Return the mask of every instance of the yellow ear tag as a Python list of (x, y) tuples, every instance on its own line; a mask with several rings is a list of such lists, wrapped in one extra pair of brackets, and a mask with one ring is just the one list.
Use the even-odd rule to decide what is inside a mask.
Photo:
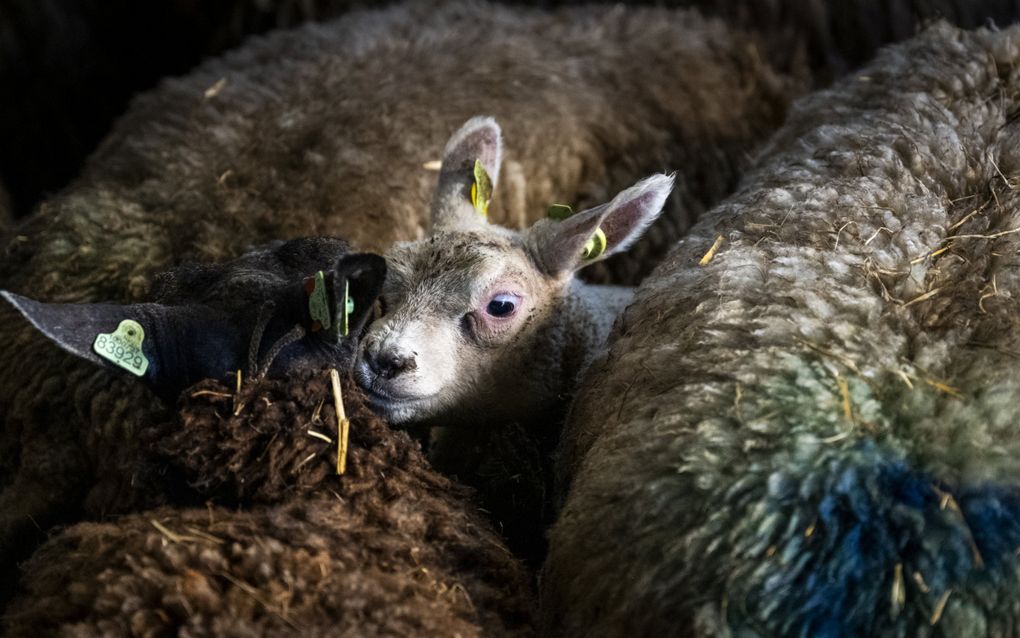
[(492, 195), (492, 185), (490, 177), (480, 161), (476, 159), (473, 171), (473, 182), (471, 188), (471, 202), (473, 206), (483, 217), (487, 217), (487, 211)]
[(601, 228), (597, 228), (593, 235), (589, 239), (586, 243), (582, 251), (582, 258), (588, 260), (594, 259), (602, 255), (605, 251), (607, 247), (607, 239), (605, 234)]
[(328, 295), (326, 289), (323, 272), (319, 270), (314, 277), (313, 286), (309, 294), (309, 313), (312, 320), (319, 323), (320, 329), (328, 331), (332, 324), (331, 314), (329, 308)]
[(114, 333), (100, 333), (96, 338), (93, 344), (93, 350), (103, 358), (139, 377), (144, 376), (149, 363), (142, 350), (142, 345), (144, 338), (144, 330), (138, 322), (128, 319), (121, 321)]
[(343, 336), (348, 336), (349, 332), (349, 317), (354, 311), (354, 299), (349, 294), (349, 282), (345, 280), (344, 298), (343, 305), (343, 311), (341, 320), (340, 333)]
[(562, 204), (551, 204), (547, 210), (547, 216), (548, 218), (560, 221), (567, 219), (573, 214), (572, 208), (568, 205)]

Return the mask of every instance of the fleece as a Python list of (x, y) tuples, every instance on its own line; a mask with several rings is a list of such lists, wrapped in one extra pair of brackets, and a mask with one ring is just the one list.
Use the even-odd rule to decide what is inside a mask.
[(240, 390), (208, 380), (184, 392), (175, 418), (143, 429), (153, 451), (150, 480), (183, 481), (210, 503), (151, 509), (100, 523), (80, 523), (57, 534), (23, 565), (20, 593), (3, 617), (5, 636), (181, 635), (252, 636), (532, 636), (533, 600), (530, 577), (470, 499), (470, 492), (431, 469), (416, 441), (389, 426), (369, 411), (352, 383), (343, 383), (342, 400), (350, 424), (345, 473), (337, 475), (338, 428), (330, 377), (324, 372), (292, 379), (245, 384)]
[(556, 635), (801, 637), (1016, 636), (1020, 628), (1020, 435), (1020, 377), (1017, 373), (1020, 243), (1020, 28), (966, 32), (941, 24), (902, 45), (884, 50), (873, 63), (829, 89), (801, 100), (735, 195), (706, 215), (640, 289), (619, 325), (607, 358), (593, 366), (569, 418), (557, 468), (564, 500), (543, 577), (543, 623)]

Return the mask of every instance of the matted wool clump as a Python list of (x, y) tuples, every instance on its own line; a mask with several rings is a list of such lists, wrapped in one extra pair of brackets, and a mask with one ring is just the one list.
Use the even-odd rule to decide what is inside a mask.
[(342, 400), (350, 423), (344, 475), (337, 474), (338, 423), (334, 390), (326, 372), (288, 382), (268, 381), (231, 388), (212, 380), (200, 383), (183, 394), (176, 419), (145, 431), (168, 469), (214, 501), (203, 507), (164, 507), (103, 522), (74, 525), (48, 542), (24, 565), (20, 592), (5, 616), (6, 636), (36, 636), (64, 630), (69, 635), (186, 633), (205, 635), (411, 635), (514, 636), (531, 634), (532, 600), (529, 576), (471, 502), (469, 491), (431, 470), (417, 443), (405, 433), (392, 430), (366, 409), (353, 385), (343, 385)]

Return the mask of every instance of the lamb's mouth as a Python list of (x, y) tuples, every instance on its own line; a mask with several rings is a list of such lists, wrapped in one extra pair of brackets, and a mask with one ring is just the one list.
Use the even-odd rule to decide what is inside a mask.
[(432, 397), (394, 398), (375, 390), (366, 389), (365, 393), (368, 404), (373, 410), (395, 425), (418, 421), (428, 416), (431, 411), (429, 407), (432, 402)]
[(434, 401), (435, 395), (421, 396), (397, 396), (380, 387), (380, 379), (359, 369), (354, 376), (358, 384), (363, 390), (369, 406), (375, 411), (389, 420), (393, 423), (401, 423), (415, 420), (424, 416), (428, 408)]

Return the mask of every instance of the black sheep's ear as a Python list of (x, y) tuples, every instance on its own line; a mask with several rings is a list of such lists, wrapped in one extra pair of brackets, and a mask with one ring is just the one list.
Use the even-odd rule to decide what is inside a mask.
[(40, 302), (1, 290), (0, 295), (24, 316), (39, 331), (63, 350), (99, 365), (125, 370), (149, 385), (162, 399), (173, 402), (183, 389), (203, 378), (220, 378), (241, 366), (243, 342), (235, 327), (220, 313), (201, 305), (175, 306), (148, 303), (123, 305), (94, 303), (69, 304)]
[(373, 306), (382, 289), (387, 269), (385, 260), (381, 256), (368, 253), (357, 253), (348, 255), (340, 259), (334, 268), (333, 284), (334, 288), (334, 298), (338, 300), (337, 312), (341, 325), (341, 337), (355, 337), (360, 334), (371, 315)]

